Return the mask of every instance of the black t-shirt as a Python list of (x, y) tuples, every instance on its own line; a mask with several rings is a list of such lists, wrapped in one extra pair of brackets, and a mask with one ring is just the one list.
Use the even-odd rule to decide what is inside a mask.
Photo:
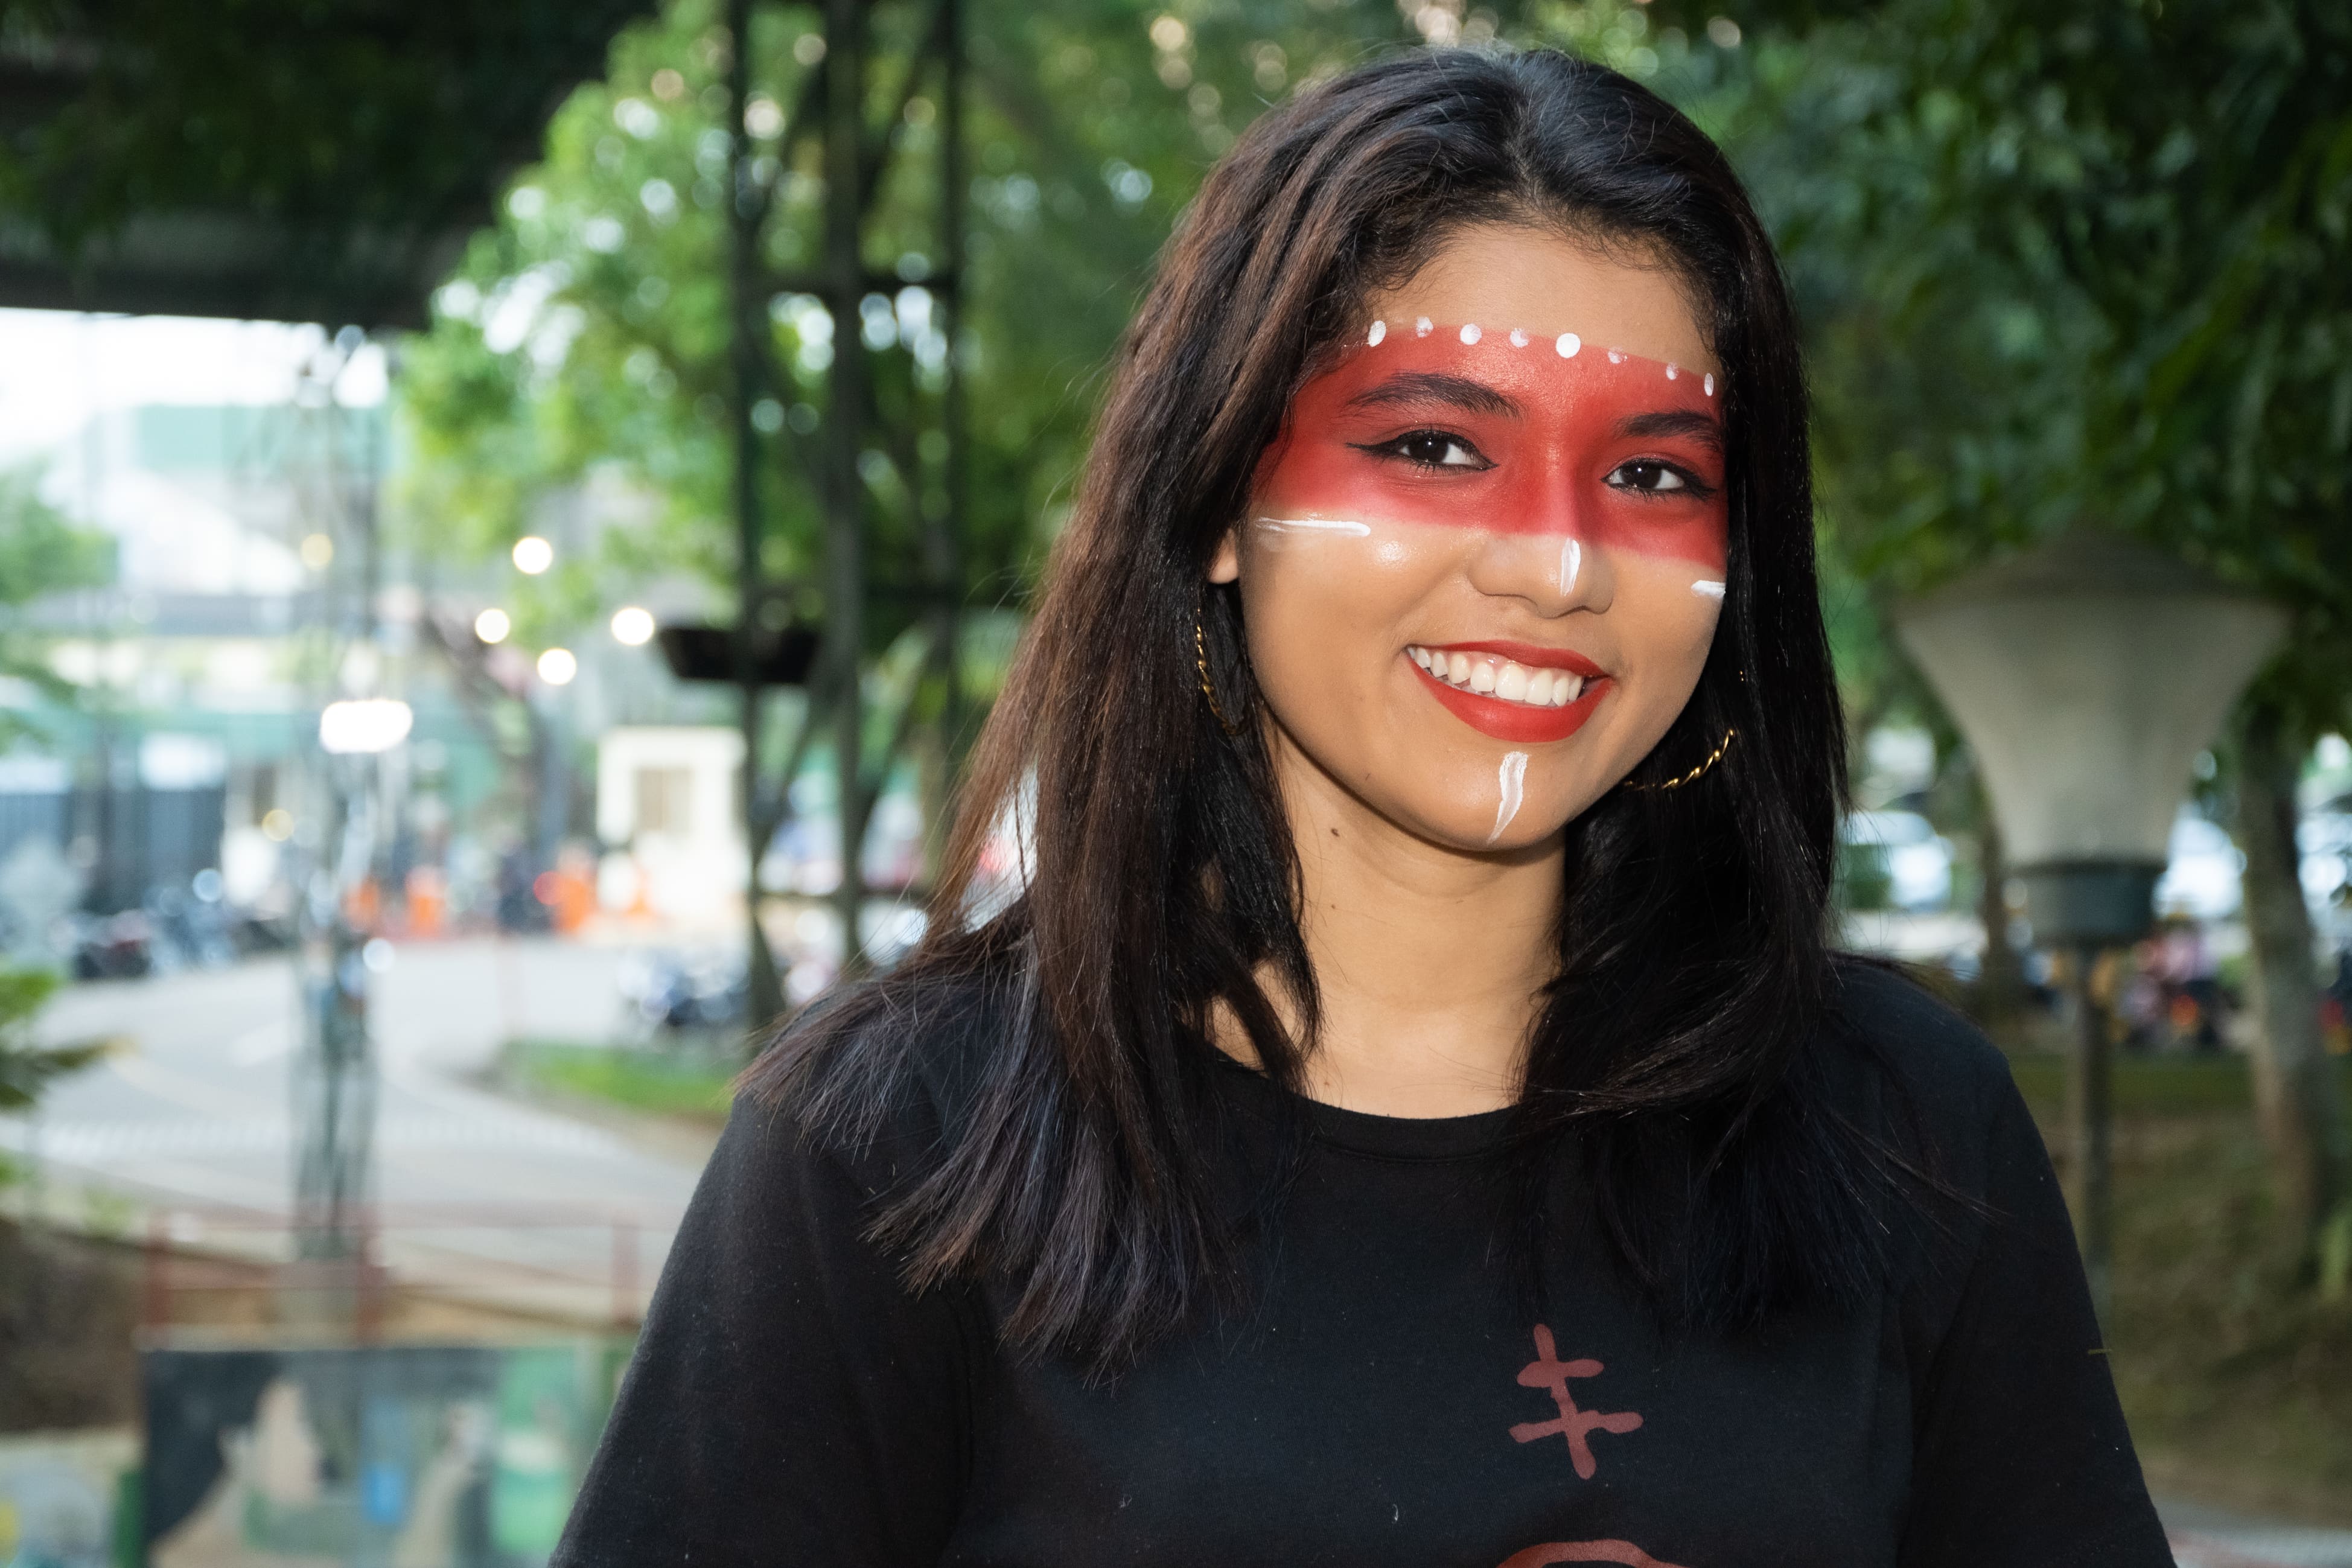
[[(1507, 1113), (1415, 1121), (1305, 1105), (1313, 1140), (1304, 1170), (1256, 1243), (1247, 1304), (1168, 1342), (1112, 1383), (999, 1348), (1001, 1292), (982, 1284), (910, 1296), (861, 1231), (875, 1201), (937, 1146), (948, 1088), (984, 1039), (932, 1048), (879, 1142), (848, 1155), (812, 1145), (785, 1113), (740, 1102), (677, 1241), (608, 1430), (555, 1561), (559, 1568), (789, 1564), (817, 1568), (1102, 1568), (1114, 1564), (1375, 1568), (1528, 1568), (1584, 1562), (1667, 1568), (1861, 1565), (2159, 1568), (2171, 1561), (2129, 1445), (2048, 1160), (2000, 1057), (1970, 1028), (1898, 978), (1852, 965), (1821, 1048), (1857, 1058), (1856, 1037), (1874, 1039), (1922, 1112), (1948, 1181), (1983, 1202), (1934, 1230), (1903, 1286), (1858, 1313), (1796, 1316), (1736, 1338), (1663, 1334), (1597, 1240), (1548, 1248), (1538, 1296), (1497, 1245), (1489, 1174)], [(1272, 1141), (1280, 1090), (1236, 1066), (1219, 1089)]]

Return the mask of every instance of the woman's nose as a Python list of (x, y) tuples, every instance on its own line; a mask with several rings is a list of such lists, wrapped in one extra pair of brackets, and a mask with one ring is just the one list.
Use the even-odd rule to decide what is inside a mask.
[(1557, 616), (1579, 609), (1606, 611), (1613, 594), (1613, 573), (1605, 552), (1592, 548), (1575, 531), (1489, 532), (1483, 535), (1469, 562), (1470, 583), (1483, 595), (1522, 598), (1543, 616)]

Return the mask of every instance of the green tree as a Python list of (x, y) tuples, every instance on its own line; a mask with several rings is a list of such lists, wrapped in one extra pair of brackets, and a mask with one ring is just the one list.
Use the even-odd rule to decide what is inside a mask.
[[(69, 696), (71, 689), (58, 678), (40, 657), (39, 643), (20, 623), (23, 607), (47, 594), (104, 583), (113, 573), (113, 544), (108, 536), (74, 526), (40, 497), (37, 472), (22, 469), (0, 474), (0, 673), (30, 681), (54, 695)], [(58, 982), (54, 972), (0, 963), (0, 1113), (29, 1110), (47, 1081), (87, 1064), (97, 1054), (95, 1047), (44, 1047), (33, 1042), (32, 1023)], [(38, 734), (35, 722), (16, 712), (0, 711), (0, 746)], [(9, 1173), (0, 1161), (0, 1179)]]
[[(54, 971), (0, 963), (0, 1114), (29, 1111), (49, 1081), (89, 1065), (106, 1048), (103, 1042), (60, 1047), (46, 1047), (36, 1042), (32, 1026), (60, 980)], [(0, 1155), (0, 1186), (15, 1179), (16, 1173), (12, 1163)]]
[(2144, 536), (2287, 605), (2294, 636), (2241, 708), (2239, 803), (2261, 1021), (2257, 1093), (2287, 1213), (2316, 1263), (2328, 1226), (2352, 1227), (2352, 1139), (2319, 1037), (2311, 931), (2295, 879), (2294, 787), (2313, 740), (2352, 722), (2352, 268), (2344, 265), (2352, 200), (2352, 21), (2339, 7), (2289, 0), (2168, 0), (2080, 11), (2002, 0), (1904, 0), (1871, 8), (1758, 5), (1743, 68), (1721, 90), (1731, 140), (1774, 214), (1815, 340), (1824, 516), (1831, 537), (1883, 595), (1916, 586), (2006, 547), (2088, 521)]
[[(1050, 13), (980, 4), (969, 15), (967, 237), (961, 259), (940, 254), (935, 185), (942, 110), (926, 83), (881, 81), (866, 110), (894, 152), (866, 234), (865, 267), (897, 282), (867, 297), (856, 321), (837, 321), (791, 281), (819, 263), (825, 189), (814, 148), (790, 134), (824, 68), (817, 14), (803, 7), (758, 8), (749, 40), (751, 184), (767, 204), (758, 263), (773, 279), (759, 346), (771, 395), (754, 407), (764, 579), (799, 585), (794, 610), (819, 618), (826, 450), (854, 437), (873, 595), (862, 624), (870, 789), (904, 747), (920, 752), (940, 800), (958, 712), (925, 647), (927, 605), (938, 599), (930, 527), (947, 503), (940, 403), (949, 345), (926, 280), (957, 265), (964, 300), (957, 343), (970, 436), (951, 595), (968, 605), (1018, 605), (1056, 530), (1089, 425), (1091, 396), (1175, 213), (1247, 116), (1309, 74), (1328, 74), (1406, 29), (1393, 10), (1298, 4), (1142, 11), (1110, 5)], [(529, 645), (565, 637), (650, 573), (688, 569), (722, 603), (739, 592), (732, 481), (729, 157), (734, 42), (711, 0), (679, 0), (614, 43), (610, 78), (580, 89), (554, 119), (543, 163), (519, 177), (500, 217), (437, 299), (434, 329), (406, 347), (404, 397), (419, 461), (404, 510), (428, 552), (484, 560), (529, 528), (545, 497), (604, 474), (648, 499), (650, 517), (517, 593), (518, 636)], [(863, 354), (878, 418), (853, 437), (827, 403), (827, 370), (842, 353)], [(763, 749), (768, 775), (793, 771), (810, 735), (808, 721)], [(907, 21), (893, 8), (875, 13), (885, 30)]]
[[(581, 88), (554, 118), (543, 163), (519, 176), (501, 214), (436, 300), (435, 328), (404, 348), (402, 399), (419, 443), (409, 510), (434, 549), (486, 557), (528, 529), (532, 498), (609, 468), (659, 502), (656, 526), (608, 535), (604, 555), (551, 581), (524, 607), (553, 626), (575, 621), (610, 584), (683, 563), (721, 587), (735, 575), (728, 484), (724, 31), (710, 0), (679, 0), (615, 41), (609, 79)], [(1093, 388), (1148, 277), (1152, 256), (1207, 165), (1257, 109), (1308, 75), (1330, 73), (1403, 30), (1392, 11), (1300, 3), (1219, 8), (1195, 21), (1121, 5), (1047, 11), (983, 3), (971, 9), (971, 158), (965, 354), (975, 464), (963, 542), (971, 591), (999, 596), (1032, 575), (1083, 450)], [(769, 570), (788, 579), (809, 575), (817, 533), (809, 442), (829, 438), (822, 373), (853, 338), (806, 296), (780, 292), (772, 302), (772, 353), (786, 382), (760, 425), (768, 440)], [(872, 107), (901, 159), (881, 195), (869, 262), (916, 289), (939, 268), (924, 161), (937, 149), (939, 105), (920, 93)], [(801, 6), (758, 12), (753, 53), (754, 129), (771, 149), (822, 58), (819, 16)], [(944, 343), (928, 336), (919, 292), (856, 326), (871, 344), (886, 419), (936, 385)], [(758, 171), (776, 192), (766, 261), (782, 278), (811, 268), (821, 230), (821, 172), (798, 165)], [(869, 463), (882, 561), (911, 554), (906, 522), (935, 475), (920, 449)], [(878, 648), (904, 624), (886, 612), (875, 634)]]
[[(23, 625), (22, 610), (33, 602), (52, 594), (101, 584), (112, 579), (115, 544), (110, 536), (72, 524), (40, 495), (41, 476), (37, 468), (0, 469), (0, 674), (27, 682), (51, 698), (68, 698), (73, 688), (56, 674), (43, 656), (42, 641)], [(36, 722), (18, 711), (0, 708), (0, 748), (39, 734)]]

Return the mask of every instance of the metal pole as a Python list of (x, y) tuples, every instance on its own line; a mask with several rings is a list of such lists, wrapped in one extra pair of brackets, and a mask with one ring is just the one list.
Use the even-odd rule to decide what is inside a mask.
[(2065, 1115), (2069, 1149), (2067, 1185), (2094, 1305), (2104, 1324), (2112, 1302), (2111, 1250), (2113, 1226), (2111, 1045), (2107, 1016), (2096, 995), (2093, 974), (2102, 951), (2097, 944), (2085, 942), (2076, 949), (2074, 981), (2078, 1031), (2066, 1083)]
[[(293, 1223), (299, 1257), (331, 1265), (340, 1277), (312, 1309), (357, 1322), (366, 1305), (360, 1298), (366, 1258), (376, 1086), (367, 1014), (367, 976), (362, 950), (370, 933), (354, 929), (350, 902), (374, 868), (379, 808), (372, 775), (377, 758), (328, 758), (330, 823), (306, 888), (302, 974), (308, 1038), (292, 1079), (296, 1129)], [(381, 458), (371, 434), (358, 482), (349, 493), (351, 521), (358, 547), (357, 591), (342, 606), (343, 652), (375, 642), (375, 595), (380, 574), (377, 505)], [(328, 462), (334, 464), (336, 416), (331, 395), (326, 413)], [(355, 335), (344, 345), (347, 357), (364, 341)]]
[(762, 528), (758, 485), (760, 449), (751, 413), (761, 388), (761, 350), (755, 335), (766, 330), (760, 241), (767, 205), (753, 178), (751, 135), (745, 119), (751, 95), (751, 0), (729, 0), (730, 183), (733, 475), (738, 553), (739, 601), (732, 648), (740, 692), (740, 721), (742, 738), (741, 795), (746, 837), (745, 897), (749, 1026), (756, 1033), (782, 1011), (782, 986), (761, 921), (761, 862), (766, 846), (759, 841), (763, 702), (758, 664), (759, 617), (763, 612)]
[(932, 531), (940, 646), (939, 657), (944, 688), (940, 722), (950, 783), (961, 773), (961, 709), (960, 629), (962, 568), (959, 546), (966, 518), (966, 488), (969, 453), (960, 349), (963, 301), (965, 173), (964, 152), (962, 0), (945, 0), (941, 70), (940, 225), (946, 287), (940, 291), (942, 328), (948, 345), (941, 418), (946, 445), (943, 480), (945, 511)]
[(142, 1252), (142, 1330), (159, 1335), (170, 1327), (171, 1307), (169, 1268), (169, 1218), (163, 1210), (156, 1209), (149, 1212), (146, 1236)]
[(626, 1330), (635, 1326), (638, 1321), (637, 1234), (635, 1221), (625, 1218), (614, 1218), (612, 1227), (612, 1320), (614, 1329)]
[(830, 387), (824, 616), (828, 673), (835, 689), (835, 736), (840, 878), (835, 899), (843, 939), (843, 976), (853, 975), (863, 966), (860, 919), (864, 899), (862, 841), (866, 815), (862, 773), (863, 479), (860, 467), (868, 397), (860, 306), (866, 286), (861, 241), (864, 207), (865, 0), (825, 0), (826, 86), (824, 154), (826, 205), (824, 270), (835, 333)]

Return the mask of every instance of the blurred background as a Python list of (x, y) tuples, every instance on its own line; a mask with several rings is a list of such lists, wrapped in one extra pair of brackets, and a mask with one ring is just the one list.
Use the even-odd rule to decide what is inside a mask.
[(824, 0), (0, 1), (0, 1564), (535, 1564), (549, 1553), (752, 1027), (919, 938), (950, 794), (1059, 525), (1117, 339), (1185, 201), (1255, 114), (1349, 65), (1410, 47), (1561, 46), (1624, 69), (1687, 110), (1730, 151), (1780, 242), (1811, 343), (1822, 560), (1853, 751), (1837, 900), (1845, 943), (1913, 963), (2007, 1049), (2070, 1184), (2127, 1410), (2183, 1564), (2352, 1563), (2352, 14), (2329, 0)]

